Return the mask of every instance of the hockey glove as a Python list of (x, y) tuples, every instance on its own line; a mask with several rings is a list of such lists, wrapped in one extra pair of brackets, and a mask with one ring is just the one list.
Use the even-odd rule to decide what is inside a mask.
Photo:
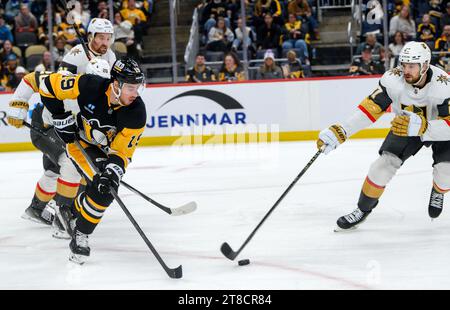
[(110, 193), (110, 188), (113, 188), (117, 192), (121, 179), (124, 173), (123, 169), (118, 165), (113, 163), (109, 163), (105, 168), (105, 170), (99, 175), (95, 176), (94, 182), (97, 186), (98, 191), (102, 194), (106, 194)]
[(422, 136), (427, 129), (428, 123), (424, 116), (408, 111), (403, 111), (403, 115), (399, 115), (395, 117), (391, 123), (392, 127), (391, 129), (393, 133), (398, 136)]
[(25, 120), (27, 116), (29, 105), (27, 102), (23, 101), (19, 101), (15, 100), (17, 101), (11, 101), (8, 108), (7, 113), (7, 120), (9, 124), (10, 125), (15, 127), (18, 128), (22, 127)]
[(55, 131), (59, 138), (67, 144), (72, 143), (76, 140), (77, 127), (74, 115), (70, 111), (65, 113), (56, 115), (53, 115), (53, 124)]
[(317, 142), (317, 146), (319, 150), (323, 149), (323, 153), (327, 154), (336, 148), (341, 144), (347, 139), (346, 133), (342, 126), (335, 124), (323, 130), (319, 133), (319, 138)]

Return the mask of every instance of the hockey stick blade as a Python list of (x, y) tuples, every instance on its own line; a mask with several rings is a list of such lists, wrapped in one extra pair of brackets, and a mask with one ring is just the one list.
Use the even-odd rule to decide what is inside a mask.
[(176, 268), (172, 269), (168, 268), (170, 269), (167, 270), (166, 271), (170, 278), (177, 279), (178, 279), (182, 278), (183, 274), (182, 270), (182, 266), (181, 265)]
[(224, 242), (221, 247), (221, 251), (224, 256), (231, 260), (234, 260), (236, 257), (238, 253), (233, 251), (229, 244), (225, 242)]
[(170, 211), (171, 211), (170, 215), (174, 216), (178, 216), (188, 214), (193, 212), (197, 209), (197, 205), (196, 202), (193, 201), (186, 204), (176, 208), (171, 208)]

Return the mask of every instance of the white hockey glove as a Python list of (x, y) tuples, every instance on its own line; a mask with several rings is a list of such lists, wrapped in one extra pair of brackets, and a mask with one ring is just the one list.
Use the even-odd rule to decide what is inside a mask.
[(9, 105), (7, 112), (7, 120), (9, 124), (9, 125), (14, 126), (18, 128), (22, 127), (25, 120), (26, 120), (29, 107), (29, 106), (28, 102), (15, 100), (10, 102)]
[(336, 148), (341, 144), (347, 139), (346, 133), (342, 126), (335, 124), (323, 130), (319, 134), (319, 138), (317, 141), (317, 145), (318, 149), (323, 151), (324, 154), (328, 154), (328, 153)]
[(422, 136), (427, 129), (428, 123), (424, 116), (408, 111), (403, 111), (402, 115), (396, 116), (391, 123), (392, 127), (391, 129), (393, 133), (398, 136)]

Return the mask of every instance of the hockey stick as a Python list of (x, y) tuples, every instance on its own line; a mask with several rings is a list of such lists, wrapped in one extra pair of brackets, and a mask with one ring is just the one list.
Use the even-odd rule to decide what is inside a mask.
[[(163, 205), (152, 199), (129, 184), (122, 180), (121, 179), (121, 184), (125, 186), (129, 190), (133, 192), (168, 214), (174, 216), (178, 216), (188, 214), (196, 210), (197, 206), (196, 202), (192, 201), (181, 206), (174, 208), (167, 207)], [(37, 133), (44, 137), (48, 138), (52, 143), (57, 143), (54, 138), (50, 136), (45, 132), (38, 128), (24, 121), (24, 126)], [(64, 150), (65, 152), (65, 147)]]
[[(140, 227), (126, 207), (118, 195), (115, 189), (111, 188), (110, 187), (110, 191), (112, 195), (124, 212), (133, 225), (147, 245), (148, 247), (166, 272), (170, 278), (175, 278), (177, 279), (182, 277), (182, 267), (181, 265), (173, 269), (168, 267), (163, 260), (159, 254)], [(79, 141), (75, 140), (75, 144), (81, 152), (97, 175), (99, 173), (98, 169), (94, 164), (89, 156), (79, 142)]]
[[(74, 20), (72, 26), (73, 24), (74, 29), (82, 47), (89, 61), (90, 59), (91, 61), (91, 55), (90, 55), (88, 47), (82, 36), (80, 32), (77, 24), (75, 20)], [(61, 0), (62, 3), (64, 8), (63, 8), (66, 14), (66, 20), (70, 13), (69, 8), (67, 3), (65, 0)], [(70, 21), (66, 21), (69, 23), (70, 23)], [(73, 5), (72, 10), (74, 7)]]
[(229, 259), (234, 260), (240, 253), (248, 243), (253, 237), (257, 231), (269, 216), (284, 198), (287, 194), (297, 182), (300, 179), (322, 152), (320, 149), (311, 159), (308, 163), (294, 180), (280, 197), (256, 227), (241, 246), (237, 252), (233, 251), (233, 250), (227, 242), (223, 243), (220, 249), (223, 255)]

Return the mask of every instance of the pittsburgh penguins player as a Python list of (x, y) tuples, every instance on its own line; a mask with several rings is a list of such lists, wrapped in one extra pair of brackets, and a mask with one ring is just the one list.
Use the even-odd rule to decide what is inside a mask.
[[(90, 254), (88, 239), (100, 221), (105, 211), (114, 199), (110, 192), (110, 188), (117, 190), (126, 168), (131, 159), (146, 123), (146, 113), (145, 106), (139, 94), (143, 90), (145, 78), (136, 61), (129, 59), (115, 61), (111, 73), (111, 80), (92, 75), (65, 76), (55, 73), (46, 78), (41, 85), (40, 92), (42, 101), (53, 117), (53, 123), (56, 133), (66, 144), (67, 153), (88, 181), (87, 189), (78, 195), (75, 204), (78, 213), (70, 246), (70, 260), (82, 265)], [(89, 164), (83, 154), (74, 143), (79, 135), (83, 147), (100, 170), (100, 174), (95, 174), (93, 169)], [(63, 99), (77, 99), (80, 111), (76, 116), (64, 110)]]
[[(48, 137), (43, 136), (31, 130), (30, 135), (33, 145), (44, 154), (43, 159), (44, 172), (37, 183), (34, 196), (30, 205), (25, 211), (21, 218), (49, 225), (53, 224), (53, 236), (57, 238), (71, 238), (57, 217), (53, 217), (59, 210), (59, 206), (64, 205), (71, 206), (79, 188), (81, 177), (73, 164), (64, 151), (64, 144), (57, 136), (52, 126), (53, 121), (49, 112), (41, 105), (37, 105), (32, 112), (32, 125), (46, 133)], [(39, 92), (39, 87), (42, 81), (52, 73), (50, 72), (33, 72), (28, 74), (23, 78), (10, 101), (7, 118), (10, 125), (21, 128), (28, 114), (28, 102), (34, 93)], [(88, 74), (95, 74), (106, 78), (110, 77), (108, 61), (93, 58), (88, 64), (86, 68)], [(80, 110), (66, 101), (64, 106), (67, 111)], [(60, 74), (71, 75), (68, 71)]]
[(363, 222), (377, 205), (383, 193), (386, 186), (405, 161), (411, 156), (415, 155), (423, 146), (432, 147), (433, 155), (433, 182), (428, 209), (430, 218), (435, 218), (439, 216), (443, 207), (444, 194), (450, 190), (450, 115), (449, 111), (450, 83), (448, 74), (442, 70), (430, 64), (431, 53), (427, 45), (421, 42), (409, 42), (403, 48), (399, 56), (400, 66), (385, 73), (382, 77), (376, 90), (361, 102), (358, 108), (350, 118), (340, 124), (335, 124), (321, 131), (317, 143), (319, 148), (323, 149), (325, 154), (334, 149), (355, 133), (375, 122), (391, 104), (395, 117), (392, 122), (391, 130), (385, 139), (379, 151), (379, 157), (371, 166), (363, 184), (356, 210), (338, 219), (337, 224), (340, 229), (350, 229)]

